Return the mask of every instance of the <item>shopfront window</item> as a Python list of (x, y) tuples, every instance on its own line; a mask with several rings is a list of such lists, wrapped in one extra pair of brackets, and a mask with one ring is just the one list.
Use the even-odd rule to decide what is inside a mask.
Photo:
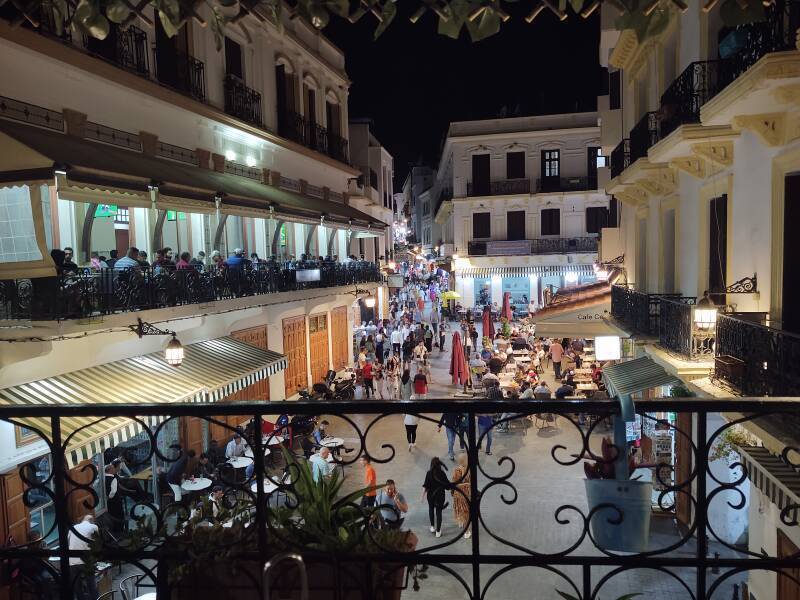
[(510, 293), (511, 303), (516, 306), (518, 310), (526, 309), (530, 298), (530, 278), (526, 276), (524, 277), (519, 277), (503, 278), (502, 283), (502, 288), (503, 294)]
[[(37, 242), (31, 203), (31, 188), (24, 185), (20, 186), (0, 188), (0, 263), (24, 262), (41, 260), (42, 258)], [(47, 186), (41, 186), (46, 190)]]
[(477, 277), (474, 281), (474, 289), (475, 305), (481, 307), (487, 304), (491, 304), (491, 280), (488, 278), (478, 279)]

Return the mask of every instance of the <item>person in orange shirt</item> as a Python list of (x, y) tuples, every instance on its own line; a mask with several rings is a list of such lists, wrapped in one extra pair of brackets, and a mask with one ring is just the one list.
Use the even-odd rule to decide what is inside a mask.
[(372, 466), (370, 459), (366, 456), (361, 456), (360, 462), (364, 469), (364, 486), (372, 488), (363, 495), (361, 502), (361, 507), (374, 507), (377, 493), (377, 478), (375, 470)]

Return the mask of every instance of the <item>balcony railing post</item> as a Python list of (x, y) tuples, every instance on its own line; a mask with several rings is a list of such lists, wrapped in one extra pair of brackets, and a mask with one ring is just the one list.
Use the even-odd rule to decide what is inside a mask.
[[(60, 594), (62, 600), (70, 600), (73, 596), (71, 570), (69, 558), (69, 544), (68, 535), (72, 524), (66, 507), (67, 495), (65, 473), (63, 465), (66, 465), (61, 429), (61, 419), (59, 415), (50, 416), (51, 438), (52, 443), (51, 450), (52, 458), (54, 495), (53, 500), (55, 509), (56, 525), (58, 534), (59, 546), (58, 551), (60, 576), (59, 580)], [(99, 478), (100, 474), (96, 473), (94, 478)]]

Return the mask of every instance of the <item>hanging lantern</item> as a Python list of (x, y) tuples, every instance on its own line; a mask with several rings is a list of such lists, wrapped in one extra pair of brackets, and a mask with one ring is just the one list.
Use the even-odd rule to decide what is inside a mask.
[(165, 359), (168, 364), (172, 366), (180, 366), (184, 358), (184, 350), (183, 346), (173, 332), (173, 336), (167, 345), (165, 351)]

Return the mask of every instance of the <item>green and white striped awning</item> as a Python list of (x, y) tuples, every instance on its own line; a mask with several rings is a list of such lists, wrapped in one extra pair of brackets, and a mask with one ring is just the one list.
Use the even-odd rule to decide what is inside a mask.
[(790, 506), (789, 518), (796, 519), (798, 511), (797, 507), (800, 503), (800, 474), (791, 466), (779, 457), (769, 452), (765, 447), (739, 447), (742, 463), (752, 484), (760, 490), (782, 511)]
[[(229, 337), (185, 345), (184, 360), (179, 367), (168, 366), (161, 352), (121, 360), (6, 388), (0, 390), (0, 405), (133, 404), (191, 402), (215, 402), (287, 367), (287, 359), (284, 355), (258, 348)], [(70, 468), (107, 448), (124, 442), (142, 431), (142, 424), (130, 418), (66, 417), (61, 419), (62, 441), (66, 443), (67, 462)], [(50, 418), (25, 418), (14, 420), (20, 425), (34, 429), (51, 440)], [(148, 426), (153, 427), (166, 420), (165, 416), (142, 419)]]
[(458, 270), (457, 273), (460, 277), (487, 278), (494, 276), (507, 277), (523, 277), (533, 275), (541, 277), (550, 275), (553, 276), (563, 276), (569, 273), (575, 273), (579, 275), (590, 275), (594, 274), (593, 265), (568, 265), (559, 265), (547, 266), (539, 265), (519, 267), (472, 267)]
[(681, 382), (677, 377), (666, 372), (664, 368), (657, 364), (650, 358), (645, 356), (640, 358), (603, 368), (603, 379), (610, 397), (621, 397), (664, 385)]

